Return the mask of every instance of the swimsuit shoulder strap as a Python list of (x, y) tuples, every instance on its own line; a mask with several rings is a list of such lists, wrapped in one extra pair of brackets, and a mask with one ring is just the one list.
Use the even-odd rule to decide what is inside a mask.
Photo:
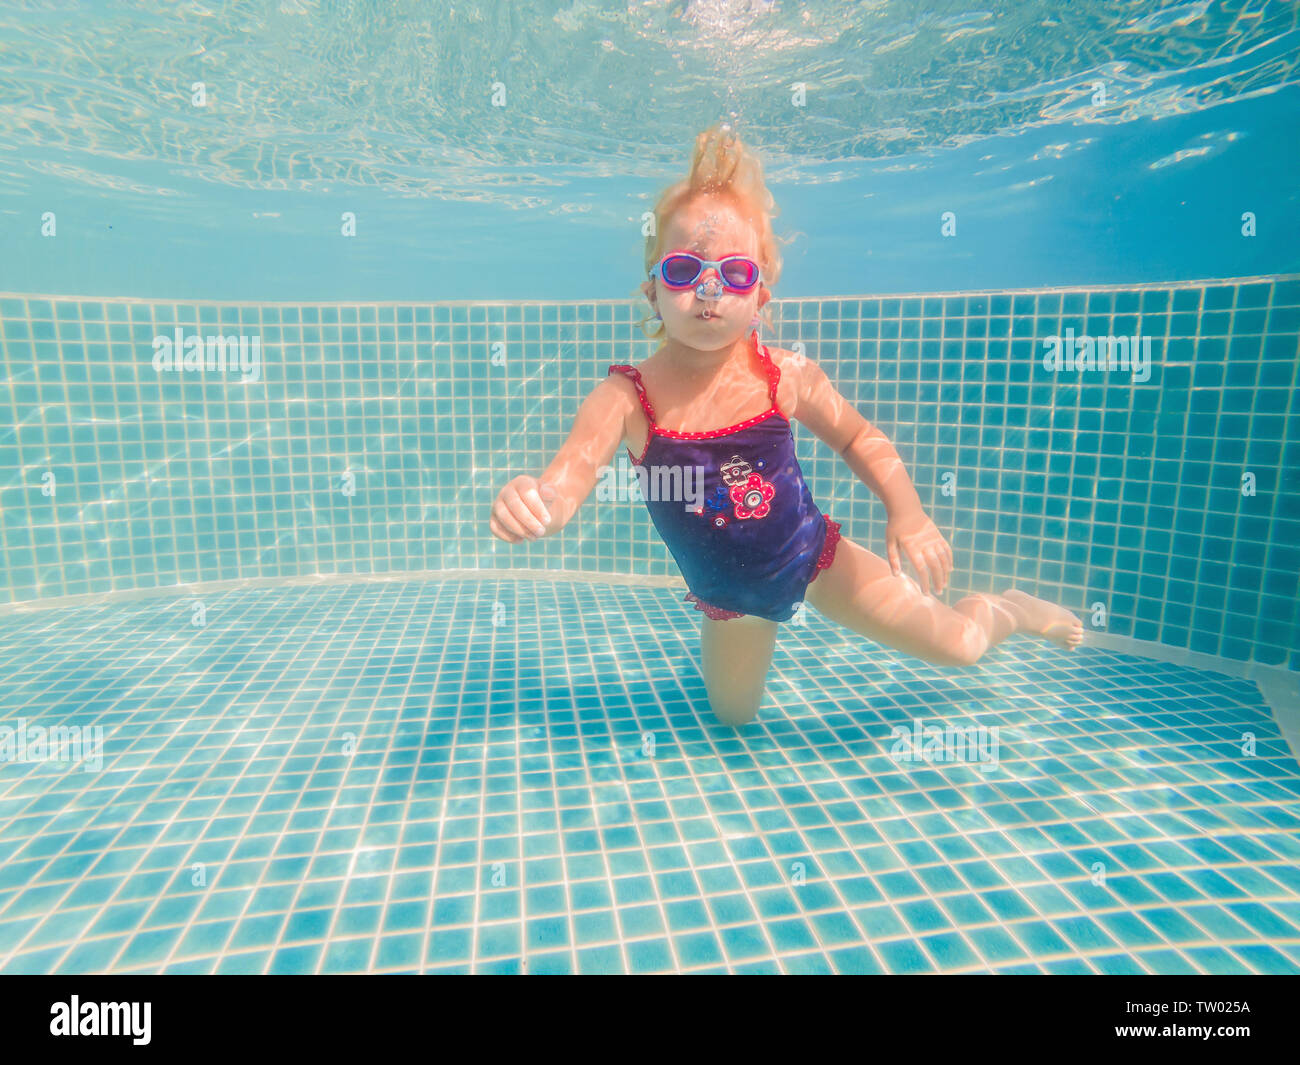
[(766, 345), (761, 344), (757, 338), (756, 329), (753, 335), (754, 347), (763, 365), (769, 381), (769, 392), (772, 408), (784, 418), (784, 414), (780, 411), (777, 400), (777, 391), (780, 378), (780, 368), (771, 357)]
[(631, 379), (636, 388), (638, 397), (649, 421), (652, 433), (655, 426), (655, 416), (643, 383), (640, 372), (635, 367), (624, 364), (615, 364), (609, 366), (607, 373), (618, 372)]

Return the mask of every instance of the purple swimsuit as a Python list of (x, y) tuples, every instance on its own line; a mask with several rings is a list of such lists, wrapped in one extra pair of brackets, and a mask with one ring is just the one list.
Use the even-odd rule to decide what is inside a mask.
[[(776, 404), (780, 371), (753, 331), (750, 346), (769, 377), (770, 410), (730, 427), (701, 433), (668, 430), (658, 426), (638, 369), (628, 365), (610, 365), (608, 372), (621, 372), (633, 381), (650, 426), (646, 449), (639, 460), (628, 451), (633, 465), (647, 468), (642, 487), (650, 517), (681, 571), (689, 590), (684, 599), (716, 621), (750, 614), (776, 621), (790, 621), (810, 582), (833, 561), (840, 525), (819, 511), (804, 480), (795, 452), (791, 426)], [(704, 503), (689, 511), (681, 486), (699, 473)]]

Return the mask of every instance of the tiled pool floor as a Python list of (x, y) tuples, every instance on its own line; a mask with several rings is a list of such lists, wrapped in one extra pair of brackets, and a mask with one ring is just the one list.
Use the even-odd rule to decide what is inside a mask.
[[(699, 623), (675, 591), (603, 584), (418, 580), (251, 589), (205, 594), (200, 627), (193, 595), (0, 615), (0, 723), (29, 755), (48, 726), (103, 727), (102, 763), (0, 761), (0, 972), (642, 971), (809, 972), (1300, 973), (1300, 776), (1253, 683), (1086, 647), (1074, 654), (1015, 636), (970, 669), (935, 667), (856, 638), (817, 616), (783, 629), (763, 711), (740, 732), (713, 722), (696, 664)], [(928, 725), (997, 726), (996, 761), (904, 762), (891, 757), (892, 729)]]

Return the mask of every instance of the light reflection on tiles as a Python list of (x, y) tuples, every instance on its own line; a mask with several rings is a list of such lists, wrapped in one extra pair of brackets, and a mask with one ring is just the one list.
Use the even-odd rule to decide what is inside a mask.
[[(0, 972), (873, 972), (1300, 973), (1300, 776), (1263, 702), (1248, 681), (1086, 647), (1075, 655), (1015, 636), (970, 669), (938, 668), (851, 636), (812, 614), (808, 626), (784, 625), (760, 720), (739, 732), (712, 722), (697, 666), (698, 623), (673, 591), (598, 584), (494, 581), (360, 583), (227, 592), (205, 596), (206, 627), (190, 626), (193, 600), (161, 598), (0, 617), (0, 724), (104, 726), (104, 765), (0, 762)], [(997, 768), (959, 762), (908, 765), (890, 758), (893, 726), (911, 729), (914, 715), (926, 723), (998, 726)], [(1242, 755), (1245, 732), (1257, 736), (1256, 754)]]

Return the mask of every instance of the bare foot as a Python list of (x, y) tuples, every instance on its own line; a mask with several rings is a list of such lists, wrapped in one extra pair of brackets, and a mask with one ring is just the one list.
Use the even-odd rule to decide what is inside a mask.
[(1001, 594), (1017, 618), (1018, 631), (1040, 635), (1066, 649), (1074, 650), (1083, 640), (1083, 627), (1079, 618), (1064, 608), (1014, 589), (1009, 589)]

